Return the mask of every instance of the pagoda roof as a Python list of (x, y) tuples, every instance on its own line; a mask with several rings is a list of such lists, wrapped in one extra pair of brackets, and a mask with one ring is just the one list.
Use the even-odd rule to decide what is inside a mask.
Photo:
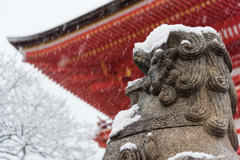
[[(144, 76), (135, 65), (132, 60), (132, 51), (134, 43), (144, 41), (151, 31), (158, 26), (165, 23), (170, 24), (183, 24), (189, 26), (210, 26), (216, 29), (220, 34), (229, 52), (233, 62), (233, 69), (240, 66), (239, 50), (240, 36), (240, 9), (238, 6), (238, 0), (154, 0), (150, 1), (130, 0), (116, 0), (96, 10), (48, 31), (28, 37), (12, 37), (8, 38), (11, 44), (21, 51), (25, 56), (25, 61), (32, 64), (56, 82), (74, 94), (110, 117), (114, 117), (121, 109), (127, 109), (130, 105), (129, 98), (125, 96), (125, 89), (128, 81)], [(234, 81), (237, 85), (240, 80), (235, 74)], [(237, 110), (235, 117), (240, 116)]]

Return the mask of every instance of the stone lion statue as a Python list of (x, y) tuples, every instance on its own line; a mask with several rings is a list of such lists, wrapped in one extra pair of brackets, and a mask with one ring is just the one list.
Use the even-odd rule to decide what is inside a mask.
[[(126, 125), (120, 130), (115, 133), (110, 135), (110, 140), (103, 159), (106, 160), (174, 160), (207, 159), (236, 160), (240, 159), (240, 157), (234, 152), (238, 150), (238, 139), (232, 116), (236, 110), (237, 98), (235, 87), (230, 74), (232, 70), (232, 66), (230, 58), (224, 44), (216, 32), (208, 28), (192, 28), (179, 25), (171, 26), (166, 25), (159, 28), (169, 27), (166, 39), (159, 43), (154, 43), (154, 45), (145, 47), (135, 47), (133, 55), (133, 60), (138, 67), (147, 77), (136, 80), (132, 85), (127, 87), (126, 91), (126, 95), (130, 97), (132, 106), (136, 108), (129, 118), (132, 119), (138, 114), (141, 118)], [(152, 32), (152, 39), (162, 40), (158, 37), (157, 32)], [(150, 38), (145, 41), (152, 41)]]

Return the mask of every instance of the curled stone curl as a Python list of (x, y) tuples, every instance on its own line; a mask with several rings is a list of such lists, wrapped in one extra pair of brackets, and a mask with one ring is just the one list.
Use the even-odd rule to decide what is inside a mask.
[(207, 45), (203, 36), (195, 34), (189, 34), (188, 39), (191, 42), (189, 43), (183, 43), (178, 49), (178, 54), (182, 60), (191, 60), (196, 59), (202, 57), (205, 53), (205, 51), (207, 47)]
[(181, 76), (176, 80), (175, 85), (177, 90), (182, 93), (189, 94), (201, 87), (202, 84), (204, 80), (204, 78), (203, 74), (204, 74), (202, 70), (198, 70), (198, 72), (194, 73), (191, 75), (189, 75), (185, 77), (186, 76)]
[(191, 106), (193, 107), (189, 108), (185, 114), (185, 118), (190, 121), (195, 122), (199, 122), (205, 120), (209, 117), (209, 112), (208, 112), (206, 107), (204, 106)]
[(141, 160), (141, 157), (139, 151), (135, 150), (126, 149), (122, 151), (121, 152), (119, 155), (119, 160)]
[(162, 89), (159, 95), (159, 97), (158, 97), (162, 105), (166, 107), (172, 105), (176, 100), (178, 96), (177, 97), (177, 93), (176, 91), (172, 86), (168, 85), (163, 85)]
[(176, 58), (177, 54), (177, 49), (173, 48), (169, 48), (165, 53), (165, 55), (166, 57), (174, 60)]
[(224, 45), (224, 44), (220, 38), (216, 35), (212, 33), (203, 33), (204, 38), (209, 42), (209, 47), (212, 52), (218, 56), (223, 56), (225, 64), (226, 64), (229, 70), (229, 72), (232, 72), (232, 63), (228, 52), (227, 51), (225, 46)]
[(226, 119), (222, 119), (218, 118), (215, 116), (212, 117), (206, 121), (205, 125), (204, 126), (205, 130), (211, 134), (216, 136), (219, 137), (224, 137), (227, 131), (228, 127), (228, 121), (227, 123)]
[(163, 81), (165, 78), (168, 72), (167, 70), (163, 69), (163, 71), (162, 69), (158, 75), (157, 74), (157, 78), (159, 81)]
[(224, 43), (219, 42), (217, 39), (215, 39), (209, 43), (210, 48), (215, 54), (219, 56), (224, 56), (222, 55), (226, 54), (226, 49)]
[(168, 77), (165, 79), (164, 83), (166, 84), (170, 84), (174, 83), (180, 74), (181, 73), (177, 70), (171, 70), (169, 73)]
[(173, 67), (173, 61), (172, 60), (167, 58), (168, 59), (163, 60), (162, 64), (164, 69), (169, 70), (171, 70)]
[(154, 95), (158, 95), (160, 93), (161, 89), (161, 82), (159, 81), (156, 81), (152, 82), (152, 83), (150, 87), (150, 92)]
[(208, 81), (208, 86), (212, 91), (225, 93), (226, 92), (228, 91), (229, 87), (229, 83), (227, 78), (223, 78), (223, 77), (219, 75), (214, 75), (216, 76), (211, 76), (209, 77), (207, 83)]

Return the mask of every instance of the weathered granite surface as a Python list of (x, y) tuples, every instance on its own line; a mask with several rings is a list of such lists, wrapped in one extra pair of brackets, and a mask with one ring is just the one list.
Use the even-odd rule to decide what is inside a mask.
[[(217, 160), (238, 160), (240, 158), (235, 152), (238, 148), (238, 140), (232, 116), (235, 112), (237, 100), (235, 88), (230, 73), (232, 69), (231, 61), (228, 53), (221, 39), (216, 35), (212, 33), (203, 33), (203, 36), (192, 33), (188, 33), (181, 31), (170, 32), (167, 42), (160, 47), (147, 54), (142, 51), (135, 51), (133, 59), (141, 71), (147, 75), (143, 80), (138, 82), (132, 86), (127, 88), (126, 95), (130, 97), (132, 106), (137, 103), (140, 107), (136, 114), (142, 116), (140, 120), (126, 127), (116, 135), (111, 137), (103, 159), (108, 160), (166, 160), (174, 156), (178, 153), (190, 151), (195, 152), (202, 152), (216, 156)], [(137, 150), (126, 149), (120, 152), (120, 147), (128, 142), (136, 144)], [(190, 160), (205, 159), (188, 156), (177, 158), (177, 160)], [(180, 43), (184, 40), (188, 40), (190, 43)], [(152, 135), (146, 136), (150, 131)], [(222, 154), (221, 158), (217, 157)]]

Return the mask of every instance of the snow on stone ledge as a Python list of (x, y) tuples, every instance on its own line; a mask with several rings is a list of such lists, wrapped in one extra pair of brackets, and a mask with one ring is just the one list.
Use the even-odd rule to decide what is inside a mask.
[(111, 137), (115, 135), (120, 131), (124, 129), (124, 127), (125, 127), (141, 119), (141, 115), (135, 115), (133, 118), (133, 116), (139, 108), (140, 107), (136, 104), (131, 107), (131, 108), (127, 110), (121, 111), (117, 114), (112, 125), (112, 130), (109, 136)]
[(129, 85), (125, 88), (128, 88), (132, 86), (138, 82), (141, 81), (143, 81), (143, 78), (139, 78), (132, 81), (129, 81), (128, 84)]
[(206, 33), (210, 32), (214, 34), (218, 35), (217, 31), (214, 29), (210, 27), (190, 27), (179, 24), (173, 25), (171, 25), (164, 24), (154, 29), (149, 35), (144, 42), (140, 43), (135, 43), (135, 47), (133, 51), (133, 53), (134, 53), (139, 50), (143, 50), (144, 52), (149, 53), (156, 47), (160, 47), (162, 44), (166, 42), (170, 32), (173, 31), (183, 31), (189, 33), (191, 32), (200, 35), (202, 35), (202, 33)]
[(120, 147), (120, 152), (126, 149), (128, 149), (133, 150), (133, 149), (137, 150), (137, 146), (133, 143), (127, 142), (126, 144)]
[(190, 156), (194, 158), (199, 158), (212, 159), (221, 158), (225, 156), (223, 155), (216, 156), (209, 154), (205, 153), (193, 152), (189, 151), (191, 152), (184, 152), (176, 154), (175, 156), (168, 159), (169, 160), (175, 160), (181, 157)]

